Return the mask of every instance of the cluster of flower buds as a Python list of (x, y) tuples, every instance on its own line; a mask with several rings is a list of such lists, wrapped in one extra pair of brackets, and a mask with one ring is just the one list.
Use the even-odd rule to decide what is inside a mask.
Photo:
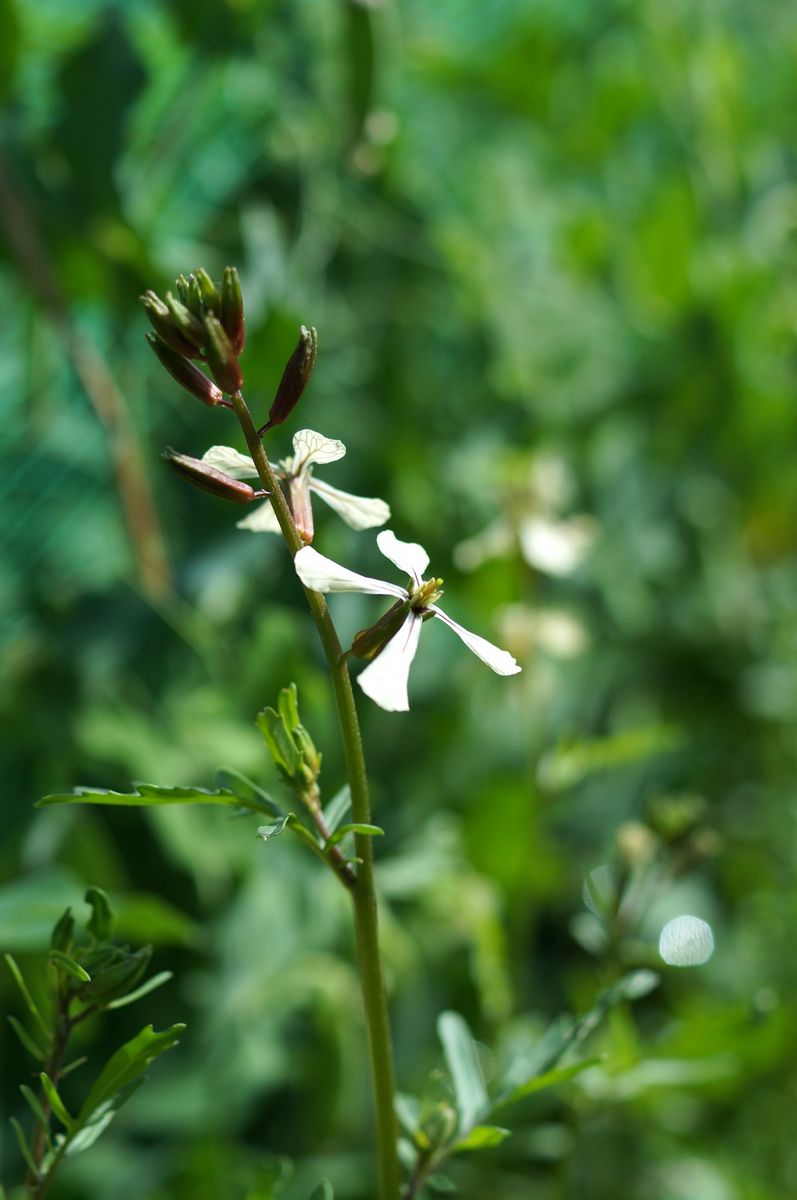
[(280, 691), (277, 710), (267, 707), (258, 716), (258, 725), (277, 769), (285, 780), (308, 806), (313, 807), (318, 803), (317, 781), (321, 768), (321, 756), (300, 719), (296, 685), (292, 684)]
[[(240, 391), (243, 381), (239, 360), (244, 345), (245, 327), (241, 287), (236, 267), (225, 268), (220, 286), (216, 286), (206, 271), (201, 267), (187, 277), (180, 275), (175, 282), (176, 292), (167, 291), (165, 301), (150, 289), (140, 298), (154, 331), (147, 339), (161, 363), (182, 387), (208, 406), (229, 405), (224, 399), (224, 393), (232, 395)], [(196, 366), (193, 359), (207, 364), (213, 378)]]

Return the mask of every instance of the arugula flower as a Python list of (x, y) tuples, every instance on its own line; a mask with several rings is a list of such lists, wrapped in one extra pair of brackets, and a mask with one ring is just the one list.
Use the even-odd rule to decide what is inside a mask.
[(307, 588), (321, 592), (352, 592), (393, 597), (397, 602), (374, 626), (356, 635), (350, 654), (372, 660), (357, 678), (364, 693), (387, 711), (407, 711), (409, 707), (407, 685), (410, 667), (417, 651), (421, 628), (425, 620), (436, 617), (454, 631), (471, 651), (499, 675), (512, 675), (522, 670), (512, 655), (459, 625), (435, 604), (442, 594), (442, 580), (434, 578), (425, 581), (422, 577), (429, 563), (428, 554), (419, 544), (400, 541), (390, 530), (384, 530), (376, 538), (381, 552), (409, 577), (407, 585), (403, 586), (361, 575), (339, 565), (308, 546), (299, 550), (294, 559), (297, 575)]
[[(303, 540), (308, 543), (313, 539), (313, 519), (311, 493), (323, 499), (352, 529), (361, 530), (385, 524), (390, 516), (390, 508), (382, 499), (362, 497), (340, 490), (314, 477), (313, 466), (331, 463), (345, 456), (346, 448), (341, 441), (327, 438), (313, 430), (303, 429), (295, 434), (293, 440), (294, 456), (278, 461), (274, 472), (284, 487), (296, 526)], [(251, 458), (228, 446), (213, 446), (204, 455), (202, 461), (233, 479), (242, 480), (257, 477), (257, 472)], [(256, 508), (237, 524), (237, 528), (279, 533), (279, 526), (269, 501)]]

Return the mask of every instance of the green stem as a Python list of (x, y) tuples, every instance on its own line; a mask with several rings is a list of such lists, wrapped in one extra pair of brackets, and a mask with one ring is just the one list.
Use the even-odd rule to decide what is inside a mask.
[[(362, 992), (370, 1053), (374, 1099), (380, 1200), (397, 1200), (399, 1192), (399, 1170), (394, 1095), (395, 1091), (391, 1034), (378, 935), (378, 919), (373, 860), (373, 838), (355, 834), (356, 855), (360, 860), (354, 885), (349, 889), (352, 897)], [(315, 622), (330, 671), (352, 801), (352, 815), (355, 823), (372, 824), (366, 769), (358, 719), (348, 669), (331, 615), (322, 594), (305, 588), (308, 604)], [(239, 393), (232, 397), (235, 411), (262, 484), (270, 493), (271, 504), (292, 557), (304, 546), (243, 396)]]

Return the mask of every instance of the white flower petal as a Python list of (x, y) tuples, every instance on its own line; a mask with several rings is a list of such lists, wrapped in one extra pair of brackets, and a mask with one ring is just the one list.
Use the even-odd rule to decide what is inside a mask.
[(386, 711), (407, 711), (409, 707), (407, 688), (409, 670), (417, 650), (423, 619), (418, 613), (410, 612), (399, 630), (378, 655), (358, 676), (357, 681), (364, 693)]
[(231, 447), (216, 445), (207, 450), (202, 458), (202, 462), (236, 480), (244, 480), (258, 476), (252, 459)]
[(310, 490), (319, 495), (352, 529), (361, 530), (382, 525), (390, 518), (390, 508), (382, 499), (361, 497), (335, 488), (311, 476)]
[(416, 583), (420, 583), (424, 572), (429, 564), (429, 557), (423, 547), (416, 543), (408, 543), (397, 539), (391, 530), (383, 530), (377, 537), (377, 543), (380, 551), (405, 573), (415, 579)]
[(294, 459), (292, 466), (293, 472), (297, 474), (304, 468), (314, 463), (331, 463), (343, 457), (346, 453), (345, 445), (341, 441), (327, 438), (312, 430), (304, 429), (297, 432), (293, 437)]
[(482, 637), (465, 629), (436, 606), (430, 606), (430, 611), (447, 625), (457, 634), (467, 647), (494, 671), (500, 675), (507, 676), (520, 672), (521, 668), (510, 653), (501, 649)]
[(307, 546), (298, 551), (294, 559), (296, 571), (302, 583), (311, 590), (327, 593), (332, 592), (356, 592), (366, 594), (388, 595), (403, 599), (407, 599), (407, 591), (397, 585), (367, 577), (351, 571)]
[(236, 523), (237, 528), (258, 532), (265, 532), (280, 533), (280, 527), (270, 501), (267, 500), (253, 509), (240, 521)]

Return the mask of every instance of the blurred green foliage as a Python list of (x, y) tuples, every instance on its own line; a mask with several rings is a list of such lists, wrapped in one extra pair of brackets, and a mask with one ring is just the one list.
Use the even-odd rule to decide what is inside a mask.
[[(166, 443), (197, 457), (213, 442), (234, 442), (233, 419), (184, 397), (148, 352), (136, 295), (198, 265), (239, 264), (247, 303), (246, 395), (263, 420), (302, 321), (319, 329), (319, 364), (299, 410), (269, 444), (279, 456), (302, 424), (348, 444), (329, 482), (391, 502), (397, 535), (422, 541), (447, 584), (446, 611), (513, 650), (525, 668), (516, 681), (497, 680), (441, 630), (425, 635), (406, 718), (361, 705), (378, 823), (385, 938), (402, 1090), (421, 1091), (430, 1066), (443, 1064), (434, 1022), (453, 1007), (505, 1063), (562, 1009), (581, 1011), (628, 967), (656, 965), (657, 934), (669, 917), (692, 912), (712, 923), (718, 949), (700, 970), (666, 969), (662, 987), (629, 1010), (617, 1009), (593, 1047), (608, 1063), (529, 1105), (514, 1137), (452, 1170), (463, 1197), (684, 1200), (784, 1200), (797, 1190), (791, 1116), (797, 1038), (788, 996), (797, 983), (793, 946), (797, 682), (796, 109), (793, 100), (797, 13), (789, 4), (636, 0), (372, 2), (1, 0), (0, 162), (3, 526), (0, 547), (4, 825), (0, 857), (0, 948), (35, 966), (59, 913), (92, 883), (110, 892), (123, 937), (148, 941), (177, 977), (139, 1006), (158, 1029), (185, 1017), (189, 1031), (96, 1147), (64, 1170), (57, 1194), (67, 1200), (305, 1198), (325, 1175), (343, 1200), (369, 1196), (369, 1104), (347, 904), (332, 878), (284, 838), (265, 844), (221, 810), (32, 809), (39, 796), (83, 784), (129, 791), (131, 779), (211, 788), (226, 765), (277, 791), (253, 717), (294, 679), (332, 792), (343, 780), (325, 675), (287, 558), (276, 538), (236, 531), (232, 510), (165, 475), (157, 456)], [(634, 928), (598, 933), (580, 897), (584, 875), (605, 862), (624, 869), (654, 863), (657, 887)], [(31, 1067), (8, 1032), (2, 1077), (2, 1178), (21, 1173), (7, 1115), (24, 1116), (17, 1087)], [(319, 517), (318, 545), (370, 574), (379, 562), (372, 539)], [(136, 1029), (123, 1012), (89, 1032), (80, 1051), (100, 1058)], [(351, 597), (337, 610), (344, 638), (376, 615), (373, 599)], [(0, 978), (2, 1008), (16, 1012), (11, 979)]]

